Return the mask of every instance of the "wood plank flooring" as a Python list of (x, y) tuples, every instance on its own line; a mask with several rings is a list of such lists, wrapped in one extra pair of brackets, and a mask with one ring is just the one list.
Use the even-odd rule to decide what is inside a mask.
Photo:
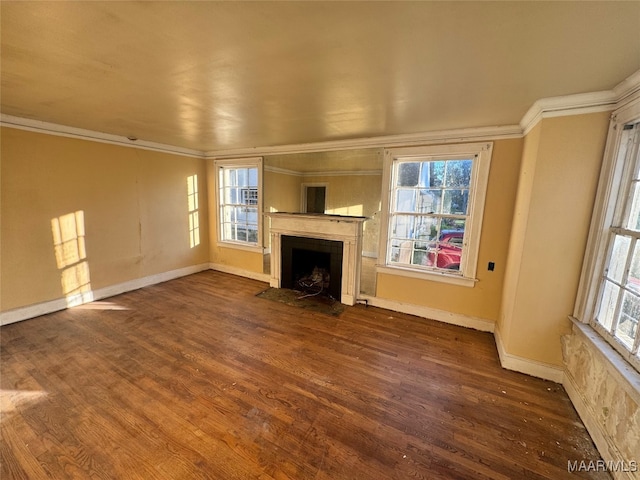
[(255, 297), (268, 286), (257, 281), (209, 271), (1, 328), (1, 480), (18, 479), (293, 479), (335, 480), (340, 479), (528, 479), (609, 478), (605, 472), (568, 472), (568, 461), (599, 460), (599, 456), (561, 385), (501, 369), (492, 335), (363, 305), (348, 308), (337, 319)]

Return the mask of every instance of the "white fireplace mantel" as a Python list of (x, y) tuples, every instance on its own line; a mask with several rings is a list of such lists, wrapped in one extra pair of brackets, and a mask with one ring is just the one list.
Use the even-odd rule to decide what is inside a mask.
[(319, 214), (274, 212), (266, 214), (270, 219), (271, 259), (271, 271), (270, 286), (281, 289), (281, 239), (281, 235), (339, 241), (343, 243), (341, 303), (354, 306), (358, 296), (360, 283), (363, 222), (368, 218), (364, 217)]

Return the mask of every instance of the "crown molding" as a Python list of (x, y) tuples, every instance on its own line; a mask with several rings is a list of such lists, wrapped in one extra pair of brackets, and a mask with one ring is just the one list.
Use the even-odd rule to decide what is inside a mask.
[(621, 107), (634, 97), (635, 94), (640, 93), (640, 69), (633, 74), (624, 80), (616, 86), (613, 90), (617, 97), (618, 107)]
[(36, 120), (12, 116), (4, 114), (0, 114), (0, 126), (65, 137), (92, 141), (127, 147), (198, 158), (203, 158), (204, 154), (200, 151), (164, 144), (142, 140), (131, 140), (126, 137), (73, 127)]
[(607, 111), (611, 111), (623, 105), (636, 93), (640, 91), (640, 69), (618, 84), (612, 90), (545, 98), (538, 100), (533, 104), (523, 117), (520, 124), (524, 136), (539, 122), (544, 118), (575, 115)]
[(513, 138), (519, 138), (523, 135), (519, 125), (510, 125), (508, 126), (501, 126), (469, 128), (416, 133), (370, 137), (342, 140), (320, 142), (264, 147), (255, 147), (210, 151), (205, 153), (205, 158), (238, 158), (253, 155), (268, 155), (302, 153), (370, 148), (386, 148), (400, 146), (426, 145), (440, 143), (451, 143), (494, 140)]
[(268, 172), (300, 177), (333, 176), (376, 176), (382, 175), (382, 170), (365, 170), (343, 171), (296, 171), (279, 167), (267, 166), (263, 166), (264, 171)]
[(288, 169), (277, 167), (269, 166), (265, 165), (263, 168), (264, 171), (274, 173), (293, 176), (300, 177), (301, 177), (305, 174), (302, 172), (296, 171)]
[(523, 117), (520, 124), (524, 136), (532, 129), (540, 121), (544, 118), (575, 115), (613, 110), (616, 105), (616, 94), (612, 91), (602, 91), (589, 93), (552, 97), (537, 100), (530, 108)]
[(333, 170), (335, 171), (319, 171), (303, 172), (303, 176), (341, 176), (381, 176), (383, 172), (380, 170), (367, 170), (339, 171)]

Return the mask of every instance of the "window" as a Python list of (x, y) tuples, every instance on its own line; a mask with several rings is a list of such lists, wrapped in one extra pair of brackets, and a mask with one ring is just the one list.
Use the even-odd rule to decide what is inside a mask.
[(385, 183), (390, 186), (383, 211), (387, 212), (386, 227), (381, 248), (385, 255), (385, 266), (390, 268), (389, 273), (406, 273), (421, 274), (436, 279), (472, 286), (475, 278), (480, 232), (492, 145), (485, 143), (389, 149), (385, 153)]
[(260, 247), (261, 243), (262, 210), (261, 205), (261, 192), (262, 158), (251, 159), (216, 161), (218, 197), (219, 227), (219, 241), (242, 246)]
[(639, 358), (640, 331), (638, 327), (640, 313), (640, 122), (631, 122), (616, 127), (620, 132), (617, 138), (614, 156), (613, 169), (617, 171), (620, 179), (615, 190), (611, 194), (612, 216), (602, 240), (605, 251), (603, 266), (600, 270), (600, 283), (598, 291), (598, 299), (592, 324), (612, 345), (638, 367), (640, 363)]

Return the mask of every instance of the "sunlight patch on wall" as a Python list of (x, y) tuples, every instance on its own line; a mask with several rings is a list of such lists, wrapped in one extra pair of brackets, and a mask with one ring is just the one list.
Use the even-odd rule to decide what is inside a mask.
[(338, 215), (353, 216), (363, 216), (364, 207), (361, 203), (360, 205), (354, 205), (343, 207), (331, 209), (327, 209), (326, 212), (328, 214)]
[(63, 294), (69, 307), (93, 301), (93, 293), (91, 289), (89, 267), (86, 257), (84, 211), (78, 211), (58, 217), (54, 217), (51, 221), (54, 249), (58, 269), (61, 270), (61, 282)]
[(199, 214), (198, 209), (199, 208), (198, 201), (198, 179), (197, 174), (188, 177), (187, 180), (188, 214), (190, 249), (200, 244)]

